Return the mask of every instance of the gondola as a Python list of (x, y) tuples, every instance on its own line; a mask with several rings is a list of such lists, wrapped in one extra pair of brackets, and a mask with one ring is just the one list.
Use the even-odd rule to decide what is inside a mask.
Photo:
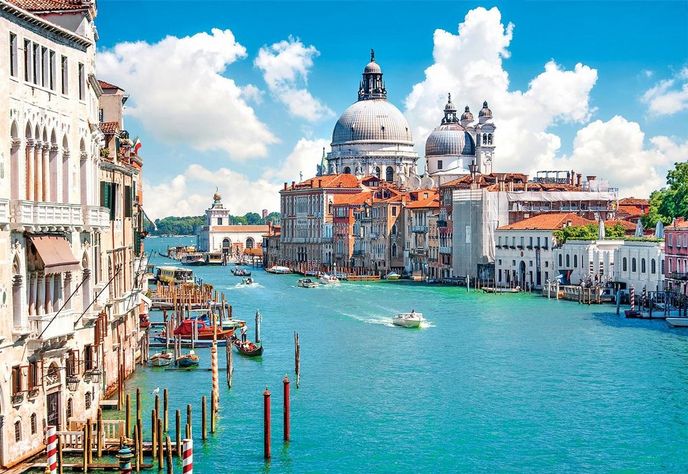
[(251, 271), (249, 270), (236, 267), (234, 267), (231, 271), (231, 273), (235, 276), (249, 276), (251, 275)]
[(173, 357), (172, 354), (164, 351), (153, 354), (150, 358), (151, 364), (154, 367), (162, 367), (170, 365)]
[(244, 341), (238, 339), (234, 339), (234, 345), (239, 353), (246, 356), (253, 357), (259, 356), (263, 354), (263, 349), (262, 342), (253, 342), (248, 340)]

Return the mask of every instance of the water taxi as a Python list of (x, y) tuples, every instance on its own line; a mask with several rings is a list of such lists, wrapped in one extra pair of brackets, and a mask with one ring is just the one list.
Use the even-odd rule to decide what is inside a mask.
[(401, 277), (401, 275), (395, 272), (389, 272), (385, 277), (386, 280), (395, 281), (395, 280), (399, 280)]
[(266, 272), (276, 274), (289, 274), (293, 272), (287, 267), (281, 266), (273, 266), (267, 269), (266, 268)]
[(298, 280), (297, 284), (299, 287), (306, 288), (314, 288), (319, 286), (319, 284), (311, 279), (309, 278), (303, 278)]
[(226, 264), (226, 257), (220, 252), (209, 252), (205, 254), (206, 264), (211, 265), (221, 265)]
[(246, 277), (248, 278), (243, 278), (241, 283), (244, 285), (248, 286), (253, 284), (256, 282), (250, 277)]
[(197, 265), (205, 265), (206, 261), (203, 254), (197, 253), (191, 253), (181, 256), (180, 263), (184, 265), (196, 266)]
[(319, 283), (323, 285), (333, 285), (338, 284), (341, 282), (340, 281), (336, 276), (327, 274), (323, 274), (319, 279)]
[(172, 266), (162, 266), (157, 268), (156, 281), (166, 284), (174, 284), (193, 283), (194, 280), (192, 271), (178, 267)]
[(688, 327), (688, 317), (668, 317), (667, 316), (666, 321), (670, 326), (675, 327)]
[(400, 313), (395, 316), (392, 321), (394, 325), (407, 328), (418, 328), (423, 320), (423, 316), (422, 313), (417, 312), (413, 311), (409, 313)]

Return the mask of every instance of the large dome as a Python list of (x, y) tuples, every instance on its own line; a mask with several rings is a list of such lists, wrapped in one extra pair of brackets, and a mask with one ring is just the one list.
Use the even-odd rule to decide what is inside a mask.
[(360, 143), (397, 143), (407, 145), (414, 145), (409, 125), (402, 113), (393, 105), (384, 99), (374, 99), (372, 100), (361, 100), (353, 104), (345, 110), (335, 125), (332, 138), (332, 146), (336, 145)]
[(448, 123), (439, 126), (432, 132), (426, 141), (425, 152), (426, 156), (461, 155), (475, 155), (475, 144), (471, 135), (459, 123)]

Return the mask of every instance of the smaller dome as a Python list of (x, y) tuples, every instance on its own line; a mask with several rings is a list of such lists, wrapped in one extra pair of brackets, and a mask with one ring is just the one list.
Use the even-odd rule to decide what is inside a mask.
[(219, 192), (216, 191), (213, 196), (213, 200), (216, 202), (220, 201), (221, 200), (221, 196)]
[(364, 70), (364, 74), (382, 74), (382, 72), (380, 66), (373, 60), (366, 65)]
[(461, 116), (461, 121), (467, 121), (471, 122), (475, 119), (474, 118), (473, 114), (471, 113), (468, 105), (466, 105), (465, 108), (464, 112)]
[(479, 117), (486, 117), (491, 118), (492, 116), (492, 111), (489, 109), (487, 101), (483, 101), (483, 106), (479, 113)]
[(451, 155), (455, 156), (462, 155), (467, 155), (471, 156), (475, 155), (475, 144), (472, 137), (460, 124), (453, 123), (445, 124), (438, 127), (431, 133), (426, 141), (425, 152), (426, 156), (438, 156)]

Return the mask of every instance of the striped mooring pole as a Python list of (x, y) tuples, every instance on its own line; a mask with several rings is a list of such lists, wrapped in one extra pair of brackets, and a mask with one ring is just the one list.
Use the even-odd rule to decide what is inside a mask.
[(631, 287), (630, 290), (630, 310), (633, 311), (635, 310), (635, 291), (634, 287)]
[(183, 474), (193, 474), (193, 439), (184, 439), (183, 442), (182, 465), (182, 470)]
[(48, 426), (46, 430), (47, 461), (47, 463), (50, 474), (57, 474), (58, 470), (57, 451), (57, 441), (56, 426)]

